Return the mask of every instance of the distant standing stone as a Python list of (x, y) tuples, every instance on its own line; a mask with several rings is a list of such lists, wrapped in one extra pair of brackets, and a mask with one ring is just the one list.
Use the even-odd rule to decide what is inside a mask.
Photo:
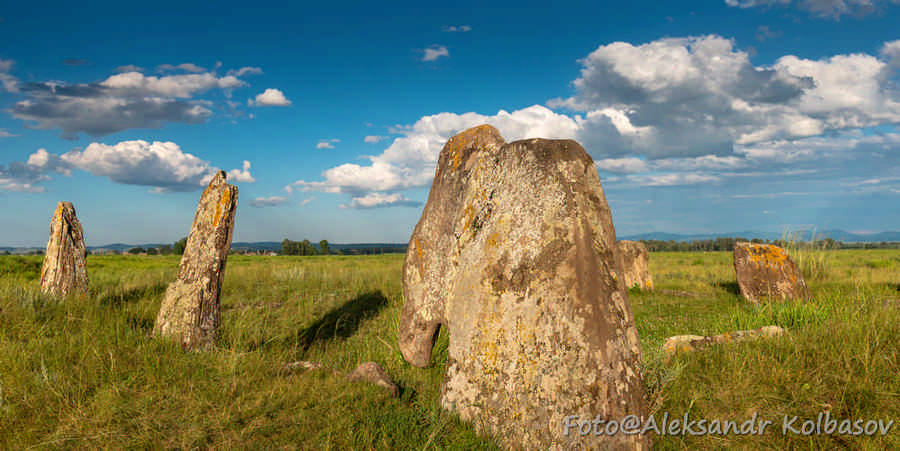
[(810, 294), (805, 281), (799, 268), (783, 249), (774, 245), (743, 242), (737, 242), (734, 248), (734, 264), (737, 280), (742, 296), (749, 301), (756, 303), (763, 299), (778, 300), (796, 298), (808, 298)]
[(86, 269), (86, 250), (84, 242), (82, 226), (78, 220), (72, 202), (59, 202), (54, 213), (51, 223), (50, 234), (42, 267), (41, 276), (41, 293), (53, 296), (66, 296), (71, 293), (87, 293), (89, 286), (89, 281)]
[(625, 240), (621, 240), (616, 243), (617, 249), (617, 255), (622, 269), (623, 277), (626, 289), (637, 287), (643, 290), (648, 290), (653, 288), (653, 284), (649, 269), (649, 253), (645, 245), (639, 242)]
[(234, 225), (234, 217), (238, 193), (238, 188), (225, 182), (226, 174), (221, 170), (211, 181), (201, 196), (176, 279), (168, 288), (160, 308), (154, 329), (155, 334), (180, 341), (187, 348), (203, 347), (215, 345), (217, 329), (220, 323), (220, 291), (224, 276), (226, 261), (231, 242)]
[(399, 328), (399, 346), (404, 359), (416, 366), (428, 366), (439, 326), (449, 329), (448, 360), (441, 397), (442, 406), (459, 414), (462, 420), (473, 422), (478, 430), (497, 436), (504, 447), (518, 449), (648, 449), (651, 438), (641, 435), (581, 435), (565, 425), (574, 416), (589, 422), (597, 418), (619, 421), (629, 415), (648, 415), (641, 370), (640, 343), (627, 296), (620, 281), (614, 255), (616, 239), (611, 216), (594, 163), (577, 141), (532, 139), (506, 143), (495, 128), (484, 124), (451, 137), (441, 152), (427, 204), (411, 238), (403, 269), (403, 303)]

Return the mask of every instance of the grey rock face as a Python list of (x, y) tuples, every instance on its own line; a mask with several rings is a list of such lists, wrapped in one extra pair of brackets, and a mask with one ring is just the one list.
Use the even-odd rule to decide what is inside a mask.
[(234, 225), (234, 215), (237, 202), (238, 188), (226, 183), (224, 171), (220, 171), (210, 182), (201, 197), (180, 265), (177, 278), (167, 289), (154, 328), (155, 334), (180, 341), (187, 348), (215, 345), (215, 334), (220, 322), (220, 309), (219, 296), (224, 274), (228, 251), (230, 247)]
[(627, 415), (648, 415), (640, 365), (641, 347), (615, 259), (615, 234), (610, 213), (592, 158), (573, 140), (530, 139), (506, 144), (495, 128), (486, 125), (469, 129), (450, 139), (442, 150), (427, 204), (410, 240), (403, 272), (404, 303), (400, 319), (399, 342), (402, 355), (411, 365), (428, 366), (438, 327), (449, 328), (449, 359), (442, 391), (442, 405), (483, 431), (495, 435), (509, 449), (648, 449), (649, 437), (637, 435), (583, 436), (564, 428), (566, 418), (621, 420)]
[(774, 300), (797, 298), (808, 298), (810, 294), (807, 285), (799, 268), (783, 249), (774, 245), (740, 242), (735, 244), (734, 251), (734, 264), (737, 280), (742, 296), (749, 301), (756, 303), (763, 299)]
[(616, 243), (617, 247), (617, 254), (622, 269), (625, 288), (638, 287), (643, 290), (648, 290), (653, 288), (653, 284), (649, 269), (649, 253), (645, 245), (639, 242), (625, 240), (621, 240)]
[(48, 295), (64, 297), (72, 293), (87, 293), (89, 286), (89, 281), (86, 269), (86, 251), (82, 227), (76, 216), (75, 210), (71, 202), (59, 202), (54, 213), (51, 223), (50, 234), (41, 271), (41, 292)]

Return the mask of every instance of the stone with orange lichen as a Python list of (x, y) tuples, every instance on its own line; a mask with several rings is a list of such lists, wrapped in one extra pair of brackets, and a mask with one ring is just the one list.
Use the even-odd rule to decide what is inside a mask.
[(399, 342), (402, 355), (411, 364), (422, 367), (429, 365), (435, 337), (441, 325), (449, 330), (448, 362), (441, 397), (442, 406), (459, 414), (462, 420), (474, 422), (477, 430), (495, 435), (507, 449), (649, 449), (648, 436), (619, 434), (608, 436), (565, 434), (564, 421), (569, 414), (592, 420), (598, 417), (620, 420), (628, 415), (648, 414), (640, 365), (640, 344), (626, 292), (620, 282), (614, 254), (616, 240), (611, 216), (593, 161), (576, 141), (532, 139), (506, 143), (495, 128), (486, 125), (464, 131), (449, 140), (440, 154), (435, 178), (421, 218), (412, 235), (403, 270), (403, 306), (400, 319)]
[(778, 300), (798, 298), (809, 298), (810, 294), (807, 286), (799, 268), (783, 249), (774, 245), (743, 242), (735, 243), (734, 252), (734, 266), (740, 291), (743, 297), (752, 302), (759, 302), (763, 300)]
[(201, 196), (176, 279), (167, 289), (158, 314), (154, 329), (156, 335), (173, 338), (187, 348), (214, 346), (216, 339), (216, 332), (220, 322), (220, 304), (219, 297), (233, 231), (238, 189), (227, 183), (225, 171), (219, 171), (213, 178)]

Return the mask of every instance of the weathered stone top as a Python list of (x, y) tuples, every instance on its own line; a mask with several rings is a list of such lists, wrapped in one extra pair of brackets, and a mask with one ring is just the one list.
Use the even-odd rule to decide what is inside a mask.
[[(179, 268), (178, 278), (184, 281), (194, 281), (208, 275), (209, 266), (220, 267), (218, 260), (224, 259), (227, 255), (233, 231), (233, 217), (238, 190), (236, 187), (227, 183), (225, 171), (219, 171), (212, 179), (202, 194), (195, 215), (192, 227)], [(222, 220), (228, 221), (223, 227), (219, 227)]]
[(484, 125), (474, 127), (450, 138), (441, 153), (440, 157), (453, 161), (449, 164), (439, 164), (439, 166), (449, 165), (454, 171), (458, 169), (465, 160), (466, 162), (473, 151), (483, 148), (493, 148), (504, 144), (505, 142), (497, 129), (489, 125)]

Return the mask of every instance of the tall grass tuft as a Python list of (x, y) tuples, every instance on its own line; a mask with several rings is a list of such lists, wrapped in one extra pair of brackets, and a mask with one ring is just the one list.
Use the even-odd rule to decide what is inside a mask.
[(809, 242), (802, 240), (802, 232), (785, 229), (782, 234), (781, 242), (785, 250), (788, 254), (798, 265), (805, 279), (810, 280), (825, 280), (829, 273), (830, 247), (827, 240), (817, 239), (822, 237), (816, 235), (816, 228), (812, 229)]

